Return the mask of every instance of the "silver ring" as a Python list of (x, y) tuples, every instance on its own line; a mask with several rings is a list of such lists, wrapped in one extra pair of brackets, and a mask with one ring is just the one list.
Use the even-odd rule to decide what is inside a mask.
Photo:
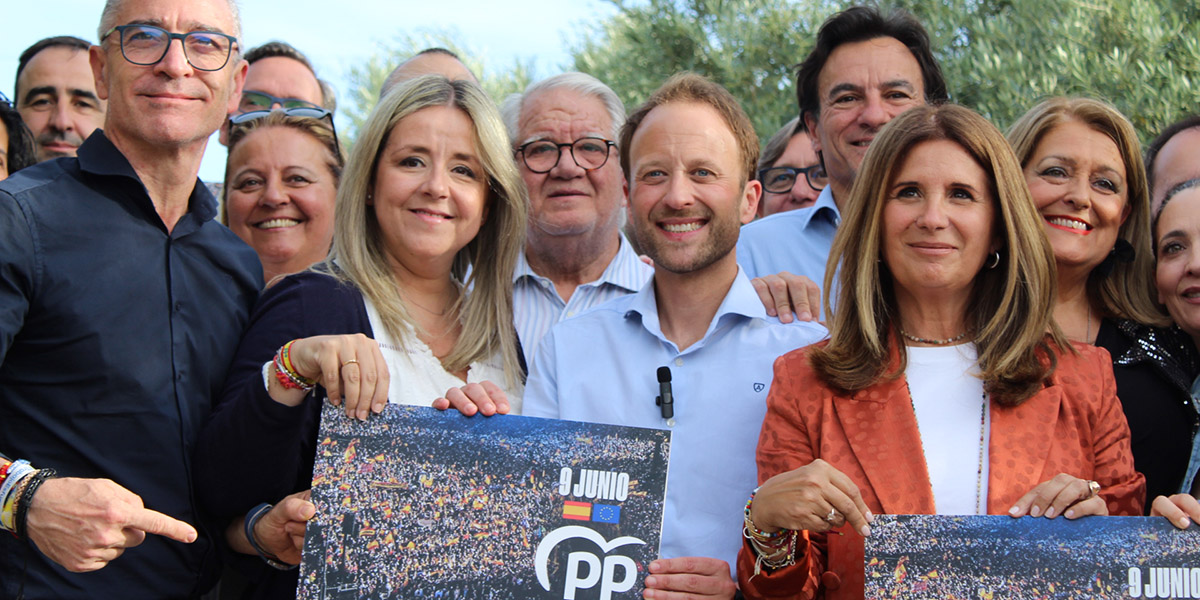
[(831, 507), (830, 512), (823, 518), (826, 522), (832, 525), (835, 522), (839, 515), (838, 511), (834, 508)]
[(1089, 495), (1086, 497), (1089, 498), (1097, 496), (1101, 489), (1101, 485), (1097, 481), (1091, 480), (1087, 482), (1089, 487)]

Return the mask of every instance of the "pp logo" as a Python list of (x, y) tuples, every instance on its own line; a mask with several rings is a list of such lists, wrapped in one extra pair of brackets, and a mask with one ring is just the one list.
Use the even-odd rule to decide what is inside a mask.
[[(563, 600), (574, 600), (576, 592), (581, 589), (589, 589), (601, 584), (599, 600), (611, 600), (613, 594), (630, 590), (635, 583), (637, 568), (633, 559), (622, 555), (606, 555), (614, 549), (631, 544), (645, 545), (644, 541), (631, 536), (624, 536), (608, 541), (596, 531), (582, 526), (565, 526), (552, 531), (538, 545), (535, 555), (535, 566), (538, 582), (547, 592), (552, 589), (547, 566), (550, 554), (559, 543), (571, 538), (581, 538), (595, 543), (605, 555), (602, 562), (600, 556), (587, 552), (572, 552), (568, 554), (563, 596)], [(620, 581), (616, 579), (618, 566), (622, 572)], [(586, 564), (586, 572), (581, 575), (581, 568)]]

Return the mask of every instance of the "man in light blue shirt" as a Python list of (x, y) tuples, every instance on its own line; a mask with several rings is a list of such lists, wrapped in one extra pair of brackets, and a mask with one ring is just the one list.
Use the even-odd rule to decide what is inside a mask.
[(807, 277), (822, 287), (827, 261), (834, 237), (841, 220), (839, 209), (834, 199), (832, 186), (827, 185), (820, 193), (814, 205), (769, 216), (750, 223), (743, 228), (737, 246), (739, 262), (748, 275), (754, 277), (764, 274), (788, 272)]
[(738, 260), (751, 278), (784, 271), (807, 277), (818, 284), (823, 284), (830, 248), (840, 220), (840, 210), (849, 197), (854, 178), (872, 140), (882, 127), (910, 107), (947, 100), (946, 86), (923, 26), (911, 14), (896, 12), (886, 15), (874, 7), (854, 6), (829, 18), (821, 27), (814, 47), (797, 72), (797, 95), (800, 113), (813, 139), (813, 145), (830, 179), (814, 206), (767, 217), (745, 227), (738, 245)]
[(610, 88), (590, 75), (571, 71), (531, 84), (523, 94), (511, 96), (501, 109), (515, 150), (516, 161), (529, 193), (531, 207), (527, 244), (514, 273), (514, 323), (528, 364), (532, 358), (539, 342), (553, 324), (608, 300), (637, 291), (650, 276), (652, 269), (641, 261), (620, 232), (622, 210), (626, 202), (621, 169), (612, 147), (626, 115), (623, 103)]
[[(756, 483), (755, 450), (772, 376), (772, 362), (780, 355), (823, 338), (826, 330), (813, 323), (784, 324), (768, 316), (752, 285), (737, 264), (734, 250), (740, 226), (753, 218), (762, 187), (752, 179), (758, 153), (757, 136), (737, 101), (722, 87), (694, 74), (671, 77), (627, 122), (621, 134), (621, 165), (628, 175), (629, 213), (640, 246), (654, 261), (654, 276), (636, 294), (625, 296), (554, 326), (539, 347), (525, 391), (525, 415), (650, 427), (671, 427), (673, 437), (660, 560), (653, 562), (645, 583), (651, 597), (666, 591), (731, 598), (736, 590), (730, 571), (740, 546), (743, 505)], [(674, 418), (668, 419), (654, 401), (659, 392), (658, 368), (671, 369)]]

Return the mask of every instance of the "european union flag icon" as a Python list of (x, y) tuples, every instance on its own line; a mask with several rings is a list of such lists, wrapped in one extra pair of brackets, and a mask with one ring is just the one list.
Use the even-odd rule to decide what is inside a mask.
[(599, 522), (617, 524), (619, 523), (621, 507), (616, 505), (593, 504), (592, 509), (592, 516), (591, 520), (594, 522)]

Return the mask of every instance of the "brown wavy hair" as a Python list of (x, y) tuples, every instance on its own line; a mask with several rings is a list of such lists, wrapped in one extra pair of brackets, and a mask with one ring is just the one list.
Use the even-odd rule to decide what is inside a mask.
[[(827, 263), (824, 287), (826, 312), (830, 315), (830, 343), (809, 353), (814, 370), (832, 387), (848, 393), (869, 387), (882, 379), (898, 377), (906, 367), (905, 345), (900, 341), (897, 302), (892, 277), (883, 259), (883, 210), (890, 182), (910, 150), (921, 142), (946, 139), (960, 145), (986, 171), (995, 203), (994, 235), (1000, 244), (1000, 260), (996, 267), (982, 269), (975, 277), (964, 319), (978, 351), (978, 368), (986, 390), (997, 403), (1018, 405), (1040, 389), (1057, 364), (1051, 346), (1071, 348), (1052, 318), (1057, 283), (1054, 256), (1019, 165), (1001, 131), (977, 113), (955, 104), (911, 108), (887, 124), (871, 145), (853, 187)], [(837, 307), (831, 310), (830, 292), (837, 277)], [(892, 360), (893, 347), (899, 361)]]

